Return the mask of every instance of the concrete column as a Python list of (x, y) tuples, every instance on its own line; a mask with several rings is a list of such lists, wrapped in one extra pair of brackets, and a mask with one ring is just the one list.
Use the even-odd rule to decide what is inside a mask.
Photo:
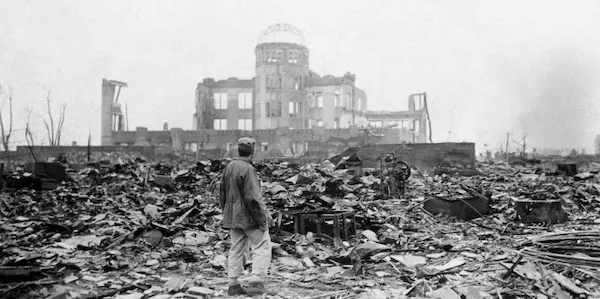
[(179, 128), (172, 128), (170, 131), (171, 133), (172, 149), (176, 151), (182, 151), (184, 147), (183, 142), (182, 136), (183, 132), (183, 129)]
[(148, 129), (145, 127), (136, 127), (134, 145), (137, 146), (146, 146), (150, 145), (150, 143), (148, 139)]
[(109, 80), (103, 79), (102, 82), (102, 91), (101, 114), (101, 145), (114, 145), (113, 139), (112, 126), (113, 125), (112, 118), (112, 105), (114, 97), (115, 85), (110, 84)]

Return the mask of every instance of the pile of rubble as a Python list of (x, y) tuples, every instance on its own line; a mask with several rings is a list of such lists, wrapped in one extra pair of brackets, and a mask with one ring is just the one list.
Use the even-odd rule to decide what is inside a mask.
[[(256, 165), (263, 184), (265, 199), (278, 222), (271, 229), (275, 245), (269, 283), (277, 287), (281, 298), (567, 298), (600, 296), (600, 235), (594, 231), (600, 206), (600, 169), (592, 162), (576, 176), (568, 176), (547, 165), (480, 164), (477, 175), (461, 177), (444, 174), (430, 176), (414, 170), (404, 198), (385, 198), (381, 193), (381, 169), (367, 169), (359, 176), (328, 161), (319, 164), (265, 163)], [(0, 298), (201, 298), (226, 296), (228, 235), (221, 227), (222, 217), (217, 198), (221, 171), (228, 160), (177, 165), (152, 163), (140, 158), (115, 158), (112, 162), (86, 165), (52, 190), (39, 191), (23, 186), (5, 189), (0, 196)]]

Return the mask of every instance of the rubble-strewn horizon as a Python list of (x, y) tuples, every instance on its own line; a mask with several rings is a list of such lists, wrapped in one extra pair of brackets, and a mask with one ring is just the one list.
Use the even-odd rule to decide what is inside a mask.
[[(600, 236), (596, 229), (600, 204), (600, 163), (575, 160), (579, 172), (571, 177), (556, 167), (561, 161), (542, 160), (533, 164), (481, 163), (466, 178), (448, 174), (458, 170), (450, 168), (425, 173), (414, 168), (404, 198), (387, 198), (380, 193), (380, 169), (364, 169), (364, 176), (354, 176), (350, 170), (327, 161), (303, 165), (288, 162), (255, 163), (270, 210), (278, 221), (270, 230), (275, 243), (269, 281), (279, 292), (274, 298), (591, 298), (599, 296)], [(69, 172), (71, 179), (54, 186), (45, 181), (41, 191), (31, 190), (31, 174), (20, 172), (5, 177), (5, 188), (0, 197), (0, 277), (0, 298), (226, 298), (228, 235), (222, 227), (217, 195), (220, 173), (227, 160), (202, 161), (197, 163), (152, 162), (139, 157), (116, 153), (111, 161), (92, 163), (76, 172)], [(317, 234), (316, 224), (308, 221), (305, 234), (296, 233), (294, 214), (320, 211), (330, 215), (350, 210), (355, 215), (339, 225), (356, 226), (356, 233), (350, 228), (337, 239)], [(450, 215), (455, 210), (470, 211), (473, 219), (467, 221), (432, 212), (425, 202), (440, 200), (452, 208), (435, 207)], [(533, 219), (565, 220), (548, 209), (552, 202), (559, 202), (559, 208), (568, 219), (563, 223), (525, 223)], [(333, 217), (320, 224), (324, 234), (332, 235)], [(487, 204), (484, 213), (469, 205), (478, 200)], [(526, 212), (517, 206), (519, 202), (533, 202)]]

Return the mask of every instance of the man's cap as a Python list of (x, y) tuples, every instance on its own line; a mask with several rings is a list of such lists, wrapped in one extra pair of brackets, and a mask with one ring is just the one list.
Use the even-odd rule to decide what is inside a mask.
[(238, 148), (242, 149), (253, 150), (255, 146), (256, 142), (255, 139), (248, 137), (241, 137), (237, 142)]

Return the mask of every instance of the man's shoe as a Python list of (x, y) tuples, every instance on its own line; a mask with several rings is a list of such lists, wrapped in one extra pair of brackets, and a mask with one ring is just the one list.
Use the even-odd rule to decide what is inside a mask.
[(246, 291), (249, 296), (260, 295), (265, 294), (270, 295), (272, 296), (277, 294), (277, 292), (270, 290), (266, 289), (263, 283), (259, 282), (252, 282), (254, 283), (250, 283)]
[(230, 285), (228, 289), (228, 295), (231, 296), (242, 295), (246, 295), (247, 293), (245, 289), (239, 284), (235, 284), (237, 285)]

